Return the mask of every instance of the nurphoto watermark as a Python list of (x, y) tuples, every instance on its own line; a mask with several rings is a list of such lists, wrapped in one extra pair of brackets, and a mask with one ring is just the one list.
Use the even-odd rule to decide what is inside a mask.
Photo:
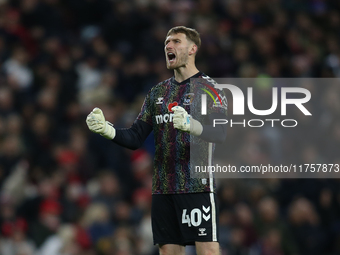
[[(326, 153), (324, 149), (332, 139), (330, 130), (340, 122), (339, 116), (334, 113), (331, 102), (327, 97), (332, 98), (332, 94), (340, 89), (340, 83), (339, 79), (285, 78), (272, 78), (268, 77), (254, 78), (235, 78), (213, 79), (209, 77), (192, 79), (190, 96), (199, 100), (191, 100), (190, 111), (192, 117), (207, 125), (212, 126), (212, 136), (226, 125), (227, 135), (227, 141), (222, 144), (209, 143), (197, 137), (191, 137), (191, 173), (193, 178), (207, 178), (213, 175), (218, 178), (340, 178), (340, 153)], [(205, 158), (203, 152), (209, 150), (209, 158)], [(331, 108), (328, 112), (327, 107)]]

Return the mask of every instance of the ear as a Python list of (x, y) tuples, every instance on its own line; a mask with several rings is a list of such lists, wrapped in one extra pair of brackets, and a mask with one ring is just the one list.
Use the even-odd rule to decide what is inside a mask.
[(190, 46), (189, 55), (197, 54), (196, 53), (198, 49), (197, 45), (196, 44), (193, 44)]

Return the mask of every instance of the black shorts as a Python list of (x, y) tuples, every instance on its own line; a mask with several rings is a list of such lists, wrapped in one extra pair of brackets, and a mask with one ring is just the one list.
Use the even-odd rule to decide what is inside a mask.
[(204, 242), (218, 241), (218, 209), (216, 203), (216, 197), (214, 193), (189, 193), (187, 194), (157, 194), (152, 196), (152, 213), (151, 211), (153, 236), (154, 244), (170, 244), (191, 245), (195, 244), (195, 241)]

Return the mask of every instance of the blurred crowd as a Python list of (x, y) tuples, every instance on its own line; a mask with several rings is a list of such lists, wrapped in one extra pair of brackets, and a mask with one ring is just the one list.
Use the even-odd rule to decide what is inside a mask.
[[(130, 126), (138, 114), (147, 91), (155, 84), (174, 75), (165, 68), (164, 41), (167, 32), (172, 26), (183, 25), (198, 29), (202, 38), (202, 46), (197, 57), (197, 67), (211, 77), (293, 77), (340, 78), (340, 0), (100, 0), (0, 0), (0, 255), (151, 255), (159, 253), (153, 244), (150, 219), (153, 142), (152, 134), (141, 149), (133, 151), (122, 148), (89, 131), (85, 123), (86, 116), (95, 107), (100, 107), (109, 121), (119, 128)], [(286, 255), (340, 254), (340, 182), (336, 179), (253, 179), (219, 180), (218, 195), (220, 202), (220, 241), (223, 255)], [(234, 164), (278, 163), (284, 160), (291, 163), (340, 163), (340, 86), (326, 86), (313, 84), (306, 87), (312, 92), (313, 102), (309, 105), (315, 114), (312, 119), (296, 114), (299, 124), (298, 128), (287, 130), (276, 128), (268, 129), (230, 128), (228, 132), (228, 160)], [(259, 92), (265, 101), (271, 100), (270, 88), (261, 88)]]

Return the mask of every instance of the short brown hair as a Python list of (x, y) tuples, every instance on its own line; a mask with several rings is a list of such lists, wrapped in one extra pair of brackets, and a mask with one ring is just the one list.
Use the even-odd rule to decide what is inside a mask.
[(193, 43), (197, 45), (198, 49), (200, 48), (201, 44), (200, 34), (194, 29), (185, 27), (186, 26), (178, 26), (170, 29), (167, 34), (167, 37), (173, 34), (176, 34), (181, 33), (185, 34), (187, 38), (193, 42)]

